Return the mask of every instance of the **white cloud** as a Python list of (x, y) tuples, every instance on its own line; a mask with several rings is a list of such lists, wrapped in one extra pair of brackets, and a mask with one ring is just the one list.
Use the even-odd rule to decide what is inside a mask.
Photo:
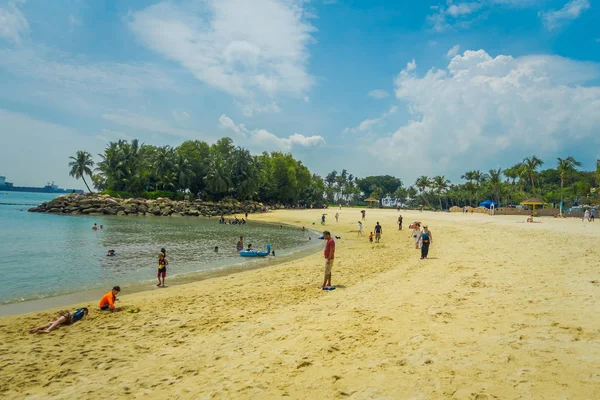
[(453, 28), (467, 28), (477, 21), (485, 18), (488, 11), (498, 7), (511, 8), (522, 8), (534, 6), (542, 0), (478, 0), (455, 3), (451, 0), (447, 0), (447, 5), (430, 7), (431, 10), (436, 11), (432, 14), (427, 16), (427, 20), (434, 30), (440, 32)]
[(345, 128), (343, 133), (370, 133), (374, 127), (383, 126), (386, 119), (391, 115), (397, 112), (398, 108), (397, 106), (392, 106), (389, 110), (381, 114), (379, 117), (371, 119), (366, 119), (360, 122), (356, 127), (350, 128)]
[(313, 40), (310, 34), (316, 30), (308, 21), (301, 0), (257, 0), (250, 2), (243, 0), (206, 0), (197, 4), (187, 3), (180, 5), (168, 2), (161, 3), (132, 14), (129, 26), (140, 42), (157, 53), (180, 64), (198, 79), (213, 87), (239, 98), (250, 98), (260, 95), (272, 97), (281, 93), (287, 93), (301, 98), (313, 84), (313, 79), (306, 70), (309, 56), (307, 47)]
[[(437, 173), (441, 170), (458, 173), (474, 166), (484, 164), (494, 157), (513, 155), (520, 157), (536, 154), (540, 156), (550, 155), (574, 141), (597, 138), (600, 124), (600, 86), (585, 87), (581, 85), (600, 77), (600, 65), (575, 61), (555, 56), (530, 56), (515, 58), (503, 55), (492, 57), (483, 50), (465, 52), (454, 57), (446, 70), (430, 69), (422, 78), (417, 75), (412, 65), (399, 73), (395, 80), (396, 98), (407, 103), (413, 119), (397, 129), (393, 135), (382, 138), (374, 142), (372, 136), (365, 139), (366, 148), (390, 167), (398, 165), (400, 159), (426, 158), (418, 174)], [(439, 160), (445, 160), (444, 169), (438, 166)]]
[(555, 29), (567, 23), (580, 17), (583, 11), (591, 7), (589, 0), (572, 0), (567, 3), (559, 10), (554, 10), (547, 12), (540, 12), (539, 15), (543, 20), (546, 28), (550, 30)]
[(251, 102), (245, 102), (247, 103), (240, 102), (236, 102), (236, 105), (241, 108), (243, 113), (245, 117), (250, 117), (256, 114), (263, 113), (279, 113), (281, 110), (277, 103), (274, 101), (266, 104), (259, 104)]
[(450, 49), (449, 49), (447, 53), (447, 57), (452, 58), (458, 55), (460, 49), (460, 45), (457, 44)]
[(188, 113), (184, 111), (180, 112), (173, 110), (172, 113), (173, 118), (178, 122), (183, 122), (189, 120), (190, 117)]
[(72, 14), (71, 13), (68, 17), (68, 21), (70, 25), (75, 26), (81, 26), (82, 24), (81, 20), (77, 18)]
[(385, 98), (389, 96), (389, 93), (385, 90), (379, 89), (375, 89), (377, 90), (371, 90), (368, 94), (368, 96), (377, 99), (381, 99)]
[(245, 138), (248, 144), (259, 147), (263, 149), (289, 151), (298, 147), (308, 148), (327, 143), (322, 136), (307, 136), (297, 133), (292, 134), (286, 138), (282, 138), (264, 129), (256, 129), (250, 130), (243, 124), (236, 125), (232, 119), (223, 114), (219, 119), (219, 127), (224, 130), (228, 130), (234, 132), (240, 137)]
[(131, 128), (138, 130), (157, 133), (171, 135), (179, 137), (209, 141), (215, 138), (213, 138), (195, 130), (183, 129), (173, 127), (164, 121), (159, 119), (137, 114), (127, 112), (123, 112), (118, 114), (103, 114), (102, 117), (106, 120), (110, 121), (119, 125)]
[(149, 64), (129, 64), (109, 62), (92, 63), (81, 57), (74, 57), (66, 53), (40, 46), (16, 49), (0, 49), (0, 68), (4, 68), (17, 76), (49, 84), (62, 90), (72, 91), (76, 93), (89, 92), (108, 94), (128, 95), (137, 93), (145, 89), (155, 89), (172, 90), (176, 86), (171, 78), (159, 68)]
[(10, 1), (4, 5), (0, 5), (0, 37), (15, 43), (20, 43), (24, 36), (29, 33), (29, 25), (27, 20), (23, 14), (15, 4), (16, 3)]
[(457, 17), (471, 14), (476, 11), (480, 9), (484, 4), (480, 2), (466, 2), (464, 3), (452, 4), (446, 9), (446, 13), (451, 16), (456, 18)]

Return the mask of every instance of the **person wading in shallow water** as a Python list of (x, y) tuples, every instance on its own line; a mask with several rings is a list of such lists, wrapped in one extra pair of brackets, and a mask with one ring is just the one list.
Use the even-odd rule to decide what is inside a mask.
[(424, 225), (420, 236), (421, 252), (421, 259), (427, 259), (428, 255), (429, 247), (431, 245), (432, 241), (432, 234), (429, 230), (427, 226), (428, 225)]

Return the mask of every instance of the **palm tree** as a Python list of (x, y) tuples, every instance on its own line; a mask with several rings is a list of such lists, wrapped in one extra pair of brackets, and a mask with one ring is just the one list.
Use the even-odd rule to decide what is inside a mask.
[(561, 204), (563, 201), (563, 191), (564, 183), (567, 173), (574, 171), (576, 167), (581, 166), (581, 163), (575, 160), (573, 157), (570, 156), (564, 159), (557, 158), (558, 163), (557, 164), (557, 171), (559, 172), (561, 181)]
[(426, 176), (421, 176), (416, 180), (415, 185), (418, 189), (423, 199), (427, 202), (427, 200), (425, 196), (425, 192), (427, 188), (429, 188), (431, 184), (430, 178)]
[(532, 188), (532, 193), (536, 194), (535, 193), (535, 187), (534, 180), (536, 169), (540, 167), (544, 164), (543, 161), (534, 155), (532, 157), (528, 157), (523, 160), (524, 169), (531, 180)]
[(479, 196), (481, 184), (486, 181), (486, 174), (482, 173), (480, 170), (472, 171), (473, 175), (473, 179), (475, 183), (477, 189), (475, 195), (476, 199), (476, 203), (478, 206), (479, 202)]
[(496, 202), (500, 204), (500, 193), (499, 195), (501, 182), (502, 168), (499, 168), (496, 170), (493, 169), (489, 170), (489, 182), (492, 188), (493, 194), (494, 192)]
[(71, 167), (70, 176), (74, 177), (77, 179), (82, 179), (88, 190), (91, 194), (91, 191), (85, 179), (85, 175), (92, 177), (92, 170), (90, 169), (94, 167), (94, 162), (91, 158), (91, 154), (86, 151), (77, 151), (76, 156), (68, 157), (73, 161), (69, 162), (69, 167)]
[(226, 170), (220, 156), (216, 155), (211, 155), (209, 162), (209, 166), (207, 174), (204, 178), (208, 190), (214, 194), (218, 196), (228, 191), (231, 183), (230, 180), (230, 174)]
[(436, 191), (438, 196), (440, 207), (440, 209), (443, 209), (442, 205), (441, 194), (448, 189), (450, 182), (449, 180), (445, 178), (445, 176), (441, 175), (443, 176), (435, 176), (432, 181), (433, 185), (432, 185)]

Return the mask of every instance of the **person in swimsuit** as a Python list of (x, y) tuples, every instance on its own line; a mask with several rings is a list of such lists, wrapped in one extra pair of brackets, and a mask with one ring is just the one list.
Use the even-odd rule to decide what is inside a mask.
[(240, 238), (236, 245), (236, 249), (238, 252), (242, 251), (244, 247), (243, 242), (243, 236), (240, 236)]
[(112, 290), (104, 295), (101, 299), (99, 305), (100, 310), (104, 311), (109, 310), (114, 313), (115, 309), (114, 303), (118, 300), (117, 295), (120, 291), (120, 287), (118, 286), (114, 286)]
[[(165, 280), (167, 269), (168, 264), (168, 260), (166, 258), (165, 253), (161, 252), (158, 255), (158, 271), (157, 275), (158, 279), (158, 284), (155, 286), (164, 287), (165, 287)], [(162, 284), (161, 281), (161, 277), (162, 279)]]
[(96, 223), (95, 222), (92, 228), (92, 230), (97, 231), (98, 229), (98, 227)]
[(32, 333), (45, 334), (49, 333), (57, 328), (62, 325), (70, 325), (80, 320), (85, 316), (88, 315), (88, 308), (81, 308), (74, 311), (70, 313), (68, 312), (63, 314), (56, 319), (44, 325), (30, 329), (29, 332)]
[(421, 250), (421, 259), (427, 259), (430, 244), (432, 243), (432, 235), (427, 226), (425, 224), (424, 226), (420, 236)]
[(110, 257), (117, 255), (115, 254), (115, 250), (111, 249), (112, 250), (108, 250), (107, 256)]

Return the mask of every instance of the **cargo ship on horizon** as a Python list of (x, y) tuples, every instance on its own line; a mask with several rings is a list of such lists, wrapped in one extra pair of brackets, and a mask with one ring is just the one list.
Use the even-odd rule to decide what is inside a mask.
[(15, 192), (21, 192), (44, 193), (83, 193), (83, 191), (78, 189), (64, 189), (60, 188), (54, 182), (49, 182), (46, 186), (42, 187), (37, 187), (15, 186), (12, 182), (7, 182), (5, 176), (0, 175), (0, 191)]

